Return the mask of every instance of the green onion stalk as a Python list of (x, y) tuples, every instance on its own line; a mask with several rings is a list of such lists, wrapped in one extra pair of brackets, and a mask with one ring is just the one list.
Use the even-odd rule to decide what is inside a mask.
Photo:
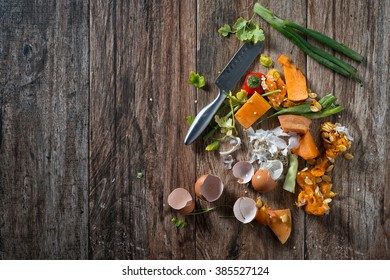
[(302, 51), (315, 60), (338, 73), (346, 77), (350, 77), (359, 82), (361, 82), (356, 70), (354, 67), (340, 59), (311, 44), (298, 34), (295, 30), (298, 30), (338, 52), (345, 54), (347, 56), (360, 62), (364, 60), (363, 56), (349, 48), (326, 36), (318, 32), (301, 26), (290, 21), (284, 20), (274, 15), (273, 12), (265, 8), (258, 3), (254, 5), (253, 11), (262, 18), (283, 35), (299, 47)]

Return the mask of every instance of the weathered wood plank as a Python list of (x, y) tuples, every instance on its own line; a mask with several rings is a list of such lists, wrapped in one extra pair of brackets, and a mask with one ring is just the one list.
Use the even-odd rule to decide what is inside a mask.
[(89, 64), (88, 51), (88, 5), (83, 1), (0, 1), (0, 181), (0, 259), (86, 259), (88, 249), (87, 229), (88, 137), (88, 68)]
[[(295, 46), (258, 17), (254, 19), (263, 26), (267, 37), (264, 52), (275, 60), (282, 53), (288, 54), (307, 76), (309, 87), (320, 95), (333, 91), (346, 108), (340, 117), (329, 118), (347, 126), (355, 138), (352, 150), (354, 161), (339, 159), (332, 175), (334, 188), (338, 195), (331, 204), (332, 210), (326, 217), (307, 216), (293, 204), (297, 197), (279, 189), (262, 197), (275, 208), (291, 208), (293, 212), (293, 231), (289, 241), (282, 247), (269, 229), (259, 225), (243, 226), (233, 218), (218, 218), (233, 215), (230, 207), (221, 207), (210, 213), (194, 217), (178, 215), (167, 206), (167, 196), (175, 187), (184, 187), (194, 194), (193, 186), (196, 178), (205, 173), (218, 174), (225, 182), (225, 192), (218, 202), (210, 204), (197, 201), (197, 208), (219, 205), (232, 205), (239, 196), (258, 196), (252, 189), (237, 184), (230, 171), (225, 170), (218, 154), (205, 152), (203, 141), (198, 141), (191, 146), (184, 146), (183, 140), (187, 131), (186, 116), (195, 113), (211, 101), (218, 91), (212, 82), (241, 44), (234, 38), (222, 38), (216, 30), (225, 23), (233, 24), (239, 16), (251, 18), (253, 1), (168, 1), (123, 1), (46, 1), (0, 1), (0, 259), (328, 259), (390, 259), (389, 190), (389, 94), (389, 1), (261, 1), (264, 5), (282, 17), (325, 33), (362, 53), (368, 60), (357, 67), (364, 81), (363, 87), (332, 72), (306, 56)], [(208, 88), (197, 91), (186, 82), (191, 69), (207, 77)], [(189, 227), (178, 230), (169, 222), (173, 216), (185, 219)], [(248, 149), (244, 147), (235, 155), (237, 161), (248, 159)], [(279, 124), (276, 119), (262, 124), (261, 128), (272, 128)], [(317, 130), (321, 121), (315, 121), (312, 128)], [(253, 69), (265, 71), (257, 62)], [(144, 178), (136, 178), (139, 171)]]
[[(114, 1), (109, 4), (104, 1), (91, 4), (91, 52), (91, 129), (94, 133), (91, 139), (91, 185), (90, 189), (91, 241), (91, 258), (148, 259), (183, 259), (194, 258), (194, 222), (184, 231), (176, 229), (169, 220), (176, 215), (168, 206), (166, 202), (169, 193), (176, 187), (188, 188), (193, 194), (192, 185), (195, 175), (195, 156), (192, 150), (184, 146), (183, 142), (187, 127), (185, 116), (190, 113), (194, 105), (192, 97), (196, 93), (187, 83), (189, 72), (195, 69), (195, 1)], [(101, 60), (103, 56), (108, 56), (108, 63)], [(142, 179), (137, 178), (138, 171), (144, 175)]]
[(115, 72), (115, 61), (116, 57), (115, 40), (115, 6), (113, 1), (90, 1), (90, 132), (90, 156), (89, 167), (90, 171), (89, 188), (89, 241), (90, 245), (89, 258), (95, 259), (114, 258), (115, 252), (115, 246), (111, 245), (113, 232), (112, 227), (116, 226), (112, 213), (113, 202), (115, 194), (114, 177), (115, 179), (114, 169), (115, 155), (115, 140), (116, 136), (115, 125), (115, 98), (116, 94), (115, 81), (116, 77)]
[[(292, 237), (288, 244), (282, 246), (269, 229), (258, 225), (253, 228), (241, 224), (233, 218), (222, 219), (218, 216), (231, 216), (232, 212), (230, 207), (224, 207), (206, 215), (197, 217), (197, 258), (202, 259), (258, 259), (262, 258), (273, 259), (292, 258), (296, 259), (303, 258), (303, 215), (294, 206), (294, 197), (280, 188), (270, 194), (262, 196), (275, 208), (291, 208), (293, 212), (294, 228)], [(217, 93), (217, 89), (213, 84), (214, 80), (241, 44), (235, 37), (224, 38), (217, 33), (218, 28), (226, 23), (233, 24), (239, 16), (251, 18), (253, 3), (249, 1), (201, 1), (198, 6), (198, 53), (197, 57), (198, 71), (206, 76), (210, 86), (208, 92), (198, 92), (198, 110), (210, 102)], [(197, 176), (207, 173), (219, 175), (225, 183), (225, 192), (219, 201), (211, 205), (227, 205), (232, 206), (237, 198), (241, 196), (248, 196), (256, 199), (258, 194), (250, 188), (238, 184), (230, 171), (225, 169), (218, 154), (205, 152), (203, 141), (197, 141)], [(305, 67), (305, 57), (288, 41), (284, 39), (259, 18), (254, 19), (264, 27), (267, 37), (266, 46), (263, 52), (271, 56), (275, 61), (281, 53), (292, 53), (297, 63)], [(264, 5), (277, 12), (283, 11), (286, 16), (294, 16), (298, 22), (305, 24), (305, 1), (294, 1), (294, 3), (287, 1), (280, 2), (264, 1)], [(243, 146), (241, 151), (235, 155), (235, 160), (249, 160), (247, 147)], [(261, 128), (272, 128), (278, 125), (277, 121), (272, 121), (264, 124)], [(252, 69), (266, 71), (257, 60)]]
[(389, 88), (388, 76), (389, 68), (387, 62), (389, 58), (389, 40), (387, 35), (389, 28), (389, 2), (367, 1), (336, 1), (332, 3), (323, 1), (309, 6), (309, 27), (317, 29), (333, 37), (361, 53), (366, 57), (366, 62), (359, 65), (349, 60), (345, 59), (357, 67), (364, 84), (362, 88), (357, 83), (337, 75), (333, 77), (319, 67), (314, 70), (314, 62), (309, 64), (313, 74), (312, 81), (319, 81), (322, 90), (333, 90), (339, 98), (339, 102), (345, 106), (345, 110), (339, 119), (333, 118), (349, 128), (355, 138), (352, 149), (355, 159), (350, 162), (343, 159), (338, 159), (332, 175), (334, 190), (339, 194), (332, 203), (332, 209), (329, 216), (322, 218), (307, 217), (306, 258), (313, 259), (386, 259), (390, 258), (389, 241), (390, 224), (389, 213), (389, 176), (388, 172), (389, 154), (389, 129), (387, 124), (389, 120), (389, 96), (387, 92)]

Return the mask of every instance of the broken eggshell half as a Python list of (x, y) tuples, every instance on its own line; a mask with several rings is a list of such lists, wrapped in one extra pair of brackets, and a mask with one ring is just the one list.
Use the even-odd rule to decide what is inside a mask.
[(185, 214), (191, 213), (194, 210), (195, 206), (195, 202), (191, 195), (186, 189), (182, 188), (177, 188), (172, 191), (168, 197), (168, 202), (169, 206), (178, 212), (178, 213)]
[(225, 156), (229, 155), (235, 151), (240, 148), (241, 143), (241, 139), (239, 137), (229, 136), (228, 138), (220, 142), (219, 152), (221, 156)]
[(251, 163), (247, 161), (238, 161), (233, 167), (232, 171), (234, 176), (238, 179), (238, 183), (243, 184), (245, 184), (251, 181), (252, 177), (254, 174), (254, 169)]
[(216, 201), (221, 195), (223, 191), (224, 187), (224, 186), (220, 178), (220, 177), (214, 175), (208, 174), (206, 174), (199, 177), (195, 184), (195, 192), (196, 196), (203, 200), (210, 202)]
[(277, 184), (278, 184), (277, 181), (273, 180), (268, 169), (258, 169), (254, 175), (253, 175), (251, 184), (252, 184), (253, 189), (261, 193), (266, 193), (271, 191), (276, 188)]
[(260, 165), (260, 169), (266, 169), (269, 171), (269, 175), (273, 178), (271, 179), (275, 180), (275, 181), (279, 179), (283, 173), (283, 163), (279, 160), (267, 160), (267, 161), (263, 163)]
[(257, 212), (257, 207), (256, 203), (253, 199), (246, 197), (241, 197), (236, 200), (236, 201), (233, 207), (234, 217), (235, 215), (236, 219), (245, 224), (250, 222), (253, 221), (256, 216)]

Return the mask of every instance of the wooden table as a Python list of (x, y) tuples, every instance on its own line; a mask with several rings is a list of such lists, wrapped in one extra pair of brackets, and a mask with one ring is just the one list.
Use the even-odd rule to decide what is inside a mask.
[[(389, 120), (389, 59), (390, 1), (314, 1), (298, 0), (261, 1), (264, 5), (280, 16), (324, 33), (355, 49), (366, 57), (366, 62), (359, 64), (347, 60), (356, 66), (364, 82), (363, 86), (332, 72), (306, 56), (295, 46), (259, 18), (254, 19), (262, 25), (266, 35), (265, 53), (276, 59), (282, 53), (288, 54), (306, 75), (310, 89), (322, 96), (332, 91), (346, 108), (339, 117), (328, 118), (348, 127), (355, 139), (352, 150), (355, 157), (353, 161), (339, 159), (332, 174), (334, 189), (338, 195), (331, 204), (331, 213), (323, 217), (309, 216), (293, 205), (297, 197), (280, 189), (264, 196), (274, 208), (292, 208), (293, 233), (283, 247), (268, 228), (258, 225), (250, 226), (241, 224), (233, 218), (219, 218), (233, 215), (228, 206), (200, 216), (184, 217), (189, 227), (177, 230), (171, 223), (172, 216), (182, 218), (167, 206), (167, 196), (174, 188), (183, 187), (194, 193), (193, 186), (197, 177), (204, 173), (219, 174), (225, 183), (225, 192), (219, 201), (210, 205), (232, 205), (239, 196), (257, 197), (251, 189), (237, 184), (230, 171), (223, 168), (218, 153), (206, 153), (202, 141), (186, 147), (183, 140), (187, 131), (186, 116), (194, 114), (214, 98), (218, 90), (212, 82), (240, 45), (234, 37), (222, 38), (216, 30), (225, 23), (233, 23), (240, 16), (251, 18), (253, 1), (216, 1), (194, 0), (176, 1), (74, 0), (58, 1), (0, 0), (0, 259), (390, 259)], [(205, 75), (208, 86), (205, 90), (197, 90), (187, 83), (191, 69)], [(279, 123), (275, 120), (263, 124), (264, 129), (276, 127)], [(245, 159), (248, 150), (244, 147), (236, 159)], [(318, 130), (321, 121), (315, 121), (313, 128)], [(208, 206), (197, 201), (197, 208)], [(262, 69), (257, 62), (253, 69)], [(136, 178), (139, 171), (144, 178)]]

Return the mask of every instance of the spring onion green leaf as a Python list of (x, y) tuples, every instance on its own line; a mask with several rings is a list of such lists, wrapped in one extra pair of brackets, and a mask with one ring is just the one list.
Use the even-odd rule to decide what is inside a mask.
[(344, 110), (344, 107), (341, 105), (333, 105), (324, 110), (318, 111), (320, 112), (315, 112), (303, 114), (300, 114), (303, 116), (310, 119), (315, 119), (324, 118), (338, 113)]
[(317, 102), (322, 105), (322, 110), (317, 112), (311, 111), (311, 104), (301, 104), (296, 106), (284, 108), (279, 109), (278, 111), (270, 116), (259, 121), (259, 123), (277, 116), (287, 114), (299, 115), (304, 116), (311, 119), (315, 119), (322, 118), (341, 112), (344, 108), (343, 106), (333, 104), (337, 101), (337, 97), (330, 93), (323, 97)]
[(282, 19), (276, 16), (269, 10), (265, 8), (258, 3), (254, 5), (253, 11), (262, 18), (283, 35), (291, 41), (310, 57), (329, 68), (342, 75), (348, 77), (350, 77), (359, 82), (361, 82), (356, 69), (352, 66), (338, 58), (311, 44), (296, 32), (295, 29), (299, 30), (326, 45), (340, 52), (345, 54), (345, 51), (351, 58), (351, 56), (355, 58), (359, 61), (363, 60), (363, 57), (355, 52), (330, 38), (316, 31), (307, 29), (291, 22)]
[(334, 50), (344, 54), (345, 55), (361, 63), (364, 59), (364, 57), (360, 54), (351, 49), (344, 45), (325, 35), (316, 31), (299, 25), (293, 22), (285, 20), (284, 22), (286, 26), (288, 26), (296, 29), (311, 37), (321, 43), (333, 49)]

